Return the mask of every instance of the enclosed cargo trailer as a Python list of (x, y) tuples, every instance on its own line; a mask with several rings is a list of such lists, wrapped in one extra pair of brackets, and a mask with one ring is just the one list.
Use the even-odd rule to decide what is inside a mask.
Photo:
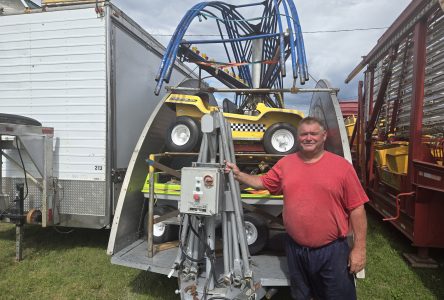
[[(110, 225), (123, 178), (138, 137), (162, 97), (153, 95), (154, 84), (153, 79), (165, 48), (117, 7), (107, 2), (87, 4), (83, 4), (29, 9), (21, 12), (11, 11), (0, 16), (0, 112), (30, 117), (38, 121), (45, 127), (53, 127), (53, 157), (51, 185), (55, 189), (54, 212), (58, 211), (54, 225), (93, 228), (102, 228)], [(2, 156), (2, 211), (13, 203), (16, 183), (25, 181), (18, 151), (10, 146)], [(48, 201), (36, 184), (28, 180), (29, 194), (24, 204), (25, 213), (35, 209), (39, 210)], [(175, 63), (172, 85), (192, 76), (192, 71), (183, 64)], [(23, 157), (25, 169), (41, 181), (32, 165), (30, 156), (24, 153)], [(15, 138), (3, 134), (4, 141)]]

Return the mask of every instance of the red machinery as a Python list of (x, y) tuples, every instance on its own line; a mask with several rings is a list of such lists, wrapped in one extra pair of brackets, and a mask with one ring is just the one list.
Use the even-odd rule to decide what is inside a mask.
[(347, 83), (366, 66), (364, 82), (359, 83), (359, 106), (358, 123), (354, 137), (358, 142), (356, 146), (356, 167), (371, 199), (370, 205), (383, 215), (385, 220), (390, 222), (413, 242), (413, 246), (418, 247), (418, 255), (406, 254), (407, 259), (415, 266), (429, 266), (434, 263), (428, 256), (428, 247), (444, 248), (444, 172), (443, 161), (444, 127), (444, 21), (444, 14), (438, 1), (422, 0), (413, 0), (379, 40), (377, 44), (347, 78)]

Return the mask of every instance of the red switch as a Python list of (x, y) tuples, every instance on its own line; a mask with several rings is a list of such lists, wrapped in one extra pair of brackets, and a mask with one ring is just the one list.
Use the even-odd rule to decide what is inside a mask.
[(197, 194), (194, 194), (193, 197), (195, 201), (198, 201), (200, 198), (201, 197)]

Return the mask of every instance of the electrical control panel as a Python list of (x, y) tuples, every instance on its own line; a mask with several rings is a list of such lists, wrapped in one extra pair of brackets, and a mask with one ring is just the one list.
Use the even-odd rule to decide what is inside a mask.
[(219, 213), (219, 204), (222, 193), (223, 195), (224, 179), (224, 174), (220, 168), (208, 167), (184, 167), (181, 172), (181, 194), (179, 208), (181, 213), (194, 214), (210, 216), (215, 215)]

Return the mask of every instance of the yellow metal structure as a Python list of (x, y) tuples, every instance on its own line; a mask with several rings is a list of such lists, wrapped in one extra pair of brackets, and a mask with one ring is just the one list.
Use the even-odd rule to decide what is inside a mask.
[(388, 149), (386, 154), (387, 166), (390, 171), (396, 173), (402, 174), (406, 174), (407, 173), (408, 163), (408, 147), (398, 147), (396, 148)]
[(346, 128), (347, 135), (349, 140), (350, 141), (356, 122), (357, 118), (354, 116), (350, 116), (344, 119), (344, 123)]
[[(158, 183), (158, 177), (159, 173), (155, 173), (154, 178), (154, 193), (157, 195), (163, 195), (178, 196), (180, 195), (181, 187), (180, 182), (178, 181), (163, 183)], [(246, 192), (242, 192), (241, 195), (242, 198), (256, 198), (279, 199), (284, 198), (280, 195), (277, 196), (269, 194), (266, 190), (257, 192), (251, 189), (245, 189)], [(149, 193), (149, 173), (146, 178), (145, 183), (142, 189), (142, 193)], [(251, 193), (248, 191), (251, 190)]]
[[(275, 123), (282, 122), (288, 123), (297, 128), (300, 120), (304, 117), (303, 112), (298, 110), (267, 107), (264, 103), (258, 103), (256, 107), (256, 111), (255, 115), (247, 115), (232, 113), (224, 113), (224, 116), (231, 125), (232, 129), (233, 140), (262, 140), (265, 130)], [(201, 100), (200, 96), (179, 94), (171, 94), (166, 100), (176, 111), (176, 116), (187, 116), (199, 121), (203, 115), (219, 109), (219, 107), (210, 105)]]
[(398, 191), (401, 191), (402, 181), (403, 181), (403, 177), (406, 177), (406, 174), (402, 174), (396, 173), (389, 171), (387, 167), (381, 167), (383, 168), (378, 167), (378, 169), (380, 177), (381, 182), (393, 188)]
[(403, 167), (405, 165), (401, 164), (395, 166), (396, 162), (396, 157), (399, 156), (408, 155), (408, 142), (400, 142), (398, 143), (393, 143), (389, 144), (385, 143), (377, 144), (375, 146), (375, 161), (379, 167), (388, 167), (388, 157), (390, 157), (390, 161), (391, 170), (395, 172), (395, 169), (400, 170), (405, 170), (405, 172), (397, 172), (400, 173), (406, 173), (407, 169)]
[(375, 145), (375, 159), (377, 167), (381, 182), (395, 189), (396, 190), (401, 191), (402, 183), (407, 174), (408, 166), (408, 142), (397, 142), (392, 144), (383, 143)]

